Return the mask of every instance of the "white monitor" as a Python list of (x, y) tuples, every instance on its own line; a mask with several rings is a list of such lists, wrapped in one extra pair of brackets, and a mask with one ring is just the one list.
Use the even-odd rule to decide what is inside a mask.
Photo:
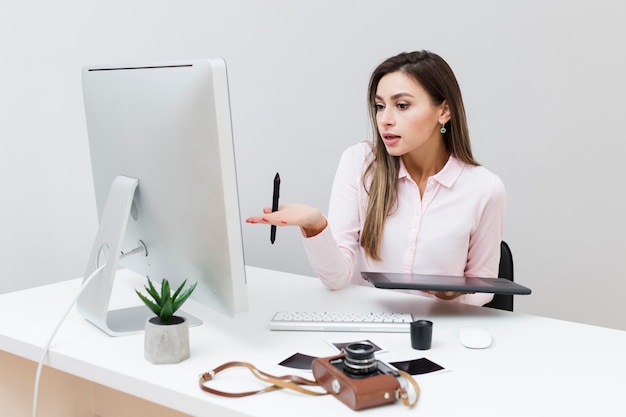
[(99, 228), (88, 264), (85, 278), (105, 262), (105, 268), (86, 286), (77, 303), (78, 310), (87, 319), (110, 335), (121, 335), (142, 330), (151, 310), (142, 305), (132, 309), (110, 311), (109, 306), (113, 281), (119, 268), (130, 269), (158, 283), (165, 277), (175, 286), (186, 280), (199, 283), (192, 298), (232, 317), (247, 310), (247, 293), (226, 66), (221, 58), (135, 65), (84, 67), (82, 73), (84, 102), (99, 223)]

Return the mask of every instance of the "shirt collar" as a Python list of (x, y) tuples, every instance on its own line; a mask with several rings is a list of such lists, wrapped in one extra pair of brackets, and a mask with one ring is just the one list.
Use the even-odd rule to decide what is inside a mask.
[[(441, 171), (430, 177), (442, 185), (448, 188), (452, 187), (455, 182), (460, 176), (465, 165), (463, 162), (451, 155)], [(399, 179), (410, 177), (401, 158), (400, 159), (400, 168), (398, 174)]]

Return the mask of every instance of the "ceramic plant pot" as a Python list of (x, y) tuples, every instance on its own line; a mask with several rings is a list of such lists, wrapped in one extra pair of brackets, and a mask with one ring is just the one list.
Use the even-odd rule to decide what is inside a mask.
[(188, 324), (186, 319), (182, 317), (174, 316), (170, 324), (162, 324), (157, 316), (147, 319), (145, 326), (144, 353), (145, 359), (154, 364), (176, 364), (190, 357), (190, 352)]

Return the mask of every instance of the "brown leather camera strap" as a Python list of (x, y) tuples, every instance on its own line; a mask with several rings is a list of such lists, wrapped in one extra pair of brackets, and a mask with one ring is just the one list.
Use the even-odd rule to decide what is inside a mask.
[[(272, 391), (283, 388), (293, 390), (305, 394), (318, 396), (328, 394), (324, 391), (313, 391), (302, 386), (319, 386), (317, 382), (301, 377), (293, 375), (275, 376), (266, 373), (259, 370), (250, 363), (235, 361), (233, 362), (228, 362), (219, 366), (213, 370), (202, 374), (199, 381), (201, 389), (207, 392), (218, 395), (232, 398), (241, 397)], [(206, 382), (210, 381), (220, 372), (233, 367), (245, 367), (258, 379), (271, 385), (262, 389), (254, 391), (238, 392), (234, 393), (221, 391), (206, 386)]]
[(417, 382), (411, 375), (406, 372), (401, 370), (397, 370), (398, 373), (411, 384), (414, 390), (415, 394), (415, 398), (411, 401), (409, 397), (408, 391), (403, 387), (400, 388), (397, 395), (399, 400), (401, 400), (406, 407), (411, 408), (416, 404), (419, 398), (421, 391), (419, 386)]
[[(204, 391), (213, 394), (221, 396), (234, 398), (248, 396), (284, 388), (289, 389), (305, 394), (318, 396), (328, 394), (324, 391), (313, 391), (302, 386), (320, 387), (316, 381), (294, 375), (273, 376), (257, 369), (254, 365), (246, 362), (234, 361), (225, 363), (210, 371), (200, 375), (199, 382), (200, 388)], [(208, 387), (206, 383), (214, 378), (219, 373), (227, 369), (235, 367), (245, 367), (258, 379), (271, 385), (262, 389), (254, 391), (234, 392), (225, 392)], [(411, 400), (406, 387), (400, 387), (396, 394), (398, 400), (402, 401), (404, 405), (410, 408), (414, 406), (418, 400), (420, 395), (420, 389), (418, 384), (412, 376), (404, 371), (398, 370), (397, 372), (412, 385), (416, 396)]]

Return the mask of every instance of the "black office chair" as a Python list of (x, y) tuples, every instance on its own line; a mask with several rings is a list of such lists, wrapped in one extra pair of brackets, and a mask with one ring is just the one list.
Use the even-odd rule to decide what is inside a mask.
[[(507, 279), (514, 282), (514, 273), (512, 253), (509, 246), (506, 242), (502, 241), (501, 244), (501, 257), (499, 267), (498, 277)], [(513, 295), (495, 294), (492, 301), (483, 306), (493, 308), (504, 310), (513, 311)]]

